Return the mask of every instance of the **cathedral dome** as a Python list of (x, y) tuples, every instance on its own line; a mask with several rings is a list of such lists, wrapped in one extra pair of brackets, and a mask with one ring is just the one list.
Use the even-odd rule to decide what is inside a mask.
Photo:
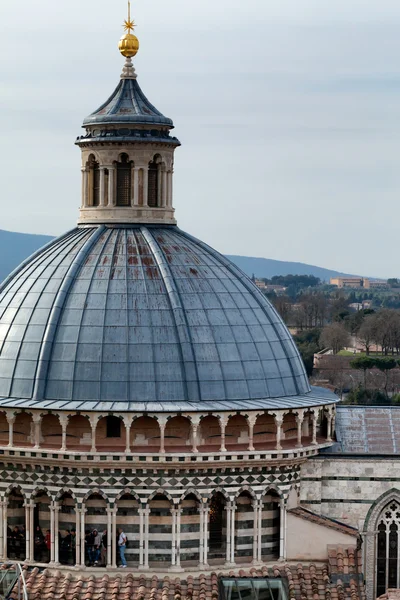
[(302, 361), (287, 329), (271, 305), (246, 276), (223, 256), (174, 226), (157, 227), (132, 225), (108, 227), (102, 226), (77, 228), (53, 241), (21, 265), (4, 283), (0, 290), (0, 405), (72, 410), (120, 410), (147, 411), (279, 408), (317, 405), (336, 400), (323, 390), (310, 390)]

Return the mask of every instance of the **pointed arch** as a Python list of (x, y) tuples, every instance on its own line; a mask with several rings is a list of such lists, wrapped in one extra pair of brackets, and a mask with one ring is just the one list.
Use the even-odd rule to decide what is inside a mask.
[(165, 490), (161, 488), (158, 489), (153, 491), (151, 495), (147, 498), (147, 503), (148, 503), (153, 500), (156, 496), (164, 496), (170, 501), (173, 506), (175, 505), (175, 502), (171, 495)]
[(124, 488), (124, 489), (120, 491), (116, 497), (115, 496), (114, 501), (115, 505), (124, 495), (129, 495), (133, 497), (139, 504), (140, 505), (142, 504), (143, 500), (135, 491), (129, 488)]
[(72, 497), (76, 504), (78, 501), (76, 494), (71, 490), (73, 489), (65, 487), (59, 490), (54, 499), (55, 502), (59, 502), (64, 495), (68, 494)]
[(112, 502), (105, 493), (104, 491), (98, 488), (93, 488), (92, 490), (88, 491), (86, 495), (82, 498), (82, 504), (86, 502), (90, 497), (94, 495), (98, 495), (102, 497), (109, 505), (113, 503)]
[(185, 490), (182, 494), (178, 501), (178, 505), (181, 504), (181, 503), (187, 496), (192, 495), (196, 497), (200, 503), (201, 504), (203, 504), (203, 500), (200, 494), (197, 490), (193, 488), (188, 488), (190, 489)]
[(256, 501), (257, 497), (255, 493), (250, 486), (246, 485), (243, 485), (236, 493), (234, 499), (235, 502), (241, 494), (247, 493), (251, 496), (254, 501), (255, 499)]

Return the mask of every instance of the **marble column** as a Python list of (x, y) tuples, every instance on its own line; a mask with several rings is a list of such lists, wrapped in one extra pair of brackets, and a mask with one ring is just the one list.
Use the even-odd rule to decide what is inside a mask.
[(167, 176), (168, 182), (167, 207), (172, 207), (173, 203), (173, 172), (169, 171)]
[(54, 515), (55, 511), (55, 506), (54, 502), (51, 502), (50, 509), (50, 563), (54, 565), (55, 559), (55, 519)]
[(219, 420), (221, 435), (220, 453), (221, 452), (226, 452), (225, 439), (225, 434), (226, 428), (228, 421), (228, 419), (224, 417), (220, 417)]
[(143, 206), (146, 207), (148, 206), (148, 165), (146, 165), (143, 169)]
[(75, 527), (76, 531), (75, 545), (76, 543), (75, 553), (75, 557), (73, 557), (75, 561), (76, 566), (79, 566), (81, 563), (81, 551), (80, 553), (81, 545), (81, 534), (80, 530), (81, 520), (81, 509), (75, 507), (75, 517), (76, 523)]
[(6, 558), (6, 551), (5, 553), (6, 544), (4, 544), (4, 533), (7, 541), (7, 517), (4, 516), (4, 512), (6, 509), (7, 504), (3, 499), (0, 502), (0, 559)]
[(30, 532), (29, 539), (29, 559), (30, 561), (34, 561), (34, 511), (35, 503), (31, 501), (29, 505), (29, 521), (30, 529), (29, 534)]
[(133, 171), (133, 205), (138, 207), (139, 203), (139, 168), (134, 166)]
[(282, 450), (281, 440), (282, 434), (282, 428), (283, 420), (284, 416), (281, 414), (276, 414), (275, 417), (276, 426), (277, 430), (276, 435), (276, 450)]
[(249, 432), (249, 438), (248, 451), (250, 451), (251, 452), (255, 450), (254, 445), (254, 428), (256, 421), (257, 417), (252, 415), (252, 416), (248, 417), (247, 420)]
[(149, 568), (149, 524), (150, 508), (146, 507), (144, 511), (144, 518), (145, 516), (144, 525), (144, 568), (147, 569)]
[(192, 452), (194, 453), (198, 453), (197, 442), (197, 435), (199, 423), (199, 420), (197, 420), (193, 417), (192, 419), (191, 426), (192, 447)]
[(96, 448), (96, 434), (97, 424), (98, 422), (96, 417), (94, 417), (94, 418), (90, 420), (91, 430), (91, 452), (94, 453), (97, 451)]
[(327, 437), (326, 441), (329, 442), (333, 441), (332, 440), (331, 430), (332, 424), (332, 411), (329, 409), (328, 408), (327, 415)]
[(172, 533), (171, 554), (171, 567), (175, 566), (176, 562), (176, 517), (177, 509), (173, 508), (171, 509), (172, 521)]
[(59, 515), (60, 507), (57, 503), (54, 507), (54, 528), (55, 532), (54, 545), (54, 558), (55, 564), (59, 564)]
[(231, 503), (228, 503), (225, 508), (226, 512), (226, 564), (230, 566), (231, 560), (231, 516), (232, 508)]
[(62, 431), (62, 440), (61, 451), (66, 451), (67, 437), (68, 417), (65, 415), (60, 415), (59, 417), (59, 421), (61, 425)]
[(165, 208), (167, 204), (167, 192), (168, 194), (167, 185), (167, 173), (164, 169), (162, 172), (162, 194), (161, 205), (164, 209)]
[(41, 415), (39, 414), (34, 414), (33, 418), (34, 430), (34, 449), (39, 449), (40, 447), (41, 426)]
[(30, 502), (26, 502), (24, 505), (25, 507), (25, 530), (26, 528), (25, 534), (26, 532), (25, 541), (25, 546), (26, 561), (32, 560), (30, 558), (30, 549), (31, 527), (31, 522), (30, 515), (31, 517), (30, 506)]
[(199, 542), (199, 568), (202, 568), (204, 565), (204, 521), (205, 511), (204, 506), (200, 505), (199, 508), (199, 519), (200, 523)]
[(231, 557), (230, 561), (233, 566), (235, 563), (235, 519), (236, 505), (232, 503), (231, 516), (232, 523), (231, 526)]
[(111, 509), (108, 505), (107, 508), (107, 553), (106, 564), (107, 568), (111, 568), (112, 562), (112, 513)]
[(109, 166), (108, 187), (108, 206), (111, 207), (116, 205), (115, 192), (115, 166), (111, 166), (110, 168)]
[(208, 535), (209, 513), (209, 507), (206, 505), (204, 508), (204, 566), (207, 567), (208, 565), (208, 554), (209, 544)]
[(312, 440), (311, 444), (313, 445), (317, 445), (317, 420), (318, 416), (314, 410), (311, 414), (312, 416)]
[(88, 206), (88, 190), (89, 174), (85, 166), (83, 169), (82, 167), (82, 207), (85, 208)]
[(165, 432), (166, 422), (161, 420), (159, 421), (160, 433), (160, 453), (163, 454), (165, 453)]
[(13, 439), (13, 435), (14, 431), (13, 428), (16, 418), (16, 416), (12, 414), (7, 414), (7, 419), (9, 426), (9, 440), (8, 447), (12, 448), (14, 446)]
[(258, 529), (259, 525), (258, 512), (258, 504), (257, 500), (253, 500), (252, 507), (253, 505), (253, 560), (253, 564), (257, 563), (258, 553)]
[(140, 522), (139, 527), (139, 565), (140, 567), (144, 565), (144, 508), (140, 507), (138, 510)]
[(280, 560), (285, 560), (285, 530), (286, 512), (286, 508), (284, 499), (282, 498), (280, 501), (280, 543), (279, 554)]
[(81, 567), (85, 567), (85, 534), (85, 514), (87, 510), (83, 505), (80, 515), (81, 517), (80, 534), (81, 544), (80, 542), (81, 560)]
[(304, 417), (304, 412), (302, 411), (298, 411), (296, 418), (297, 428), (297, 442), (296, 446), (300, 448), (302, 447), (302, 428)]
[(125, 450), (126, 454), (130, 454), (131, 450), (130, 443), (130, 437), (132, 422), (132, 418), (126, 417), (123, 420), (125, 428), (126, 446)]
[(182, 509), (178, 507), (176, 513), (176, 565), (179, 570), (181, 567), (181, 558), (180, 554), (181, 542), (181, 521)]
[(117, 529), (116, 520), (117, 512), (117, 508), (113, 508), (112, 511), (112, 537), (111, 541), (112, 547), (112, 568), (116, 568), (117, 564)]
[(257, 556), (258, 562), (262, 562), (262, 525), (263, 507), (263, 503), (261, 499), (258, 506), (258, 529), (257, 550)]

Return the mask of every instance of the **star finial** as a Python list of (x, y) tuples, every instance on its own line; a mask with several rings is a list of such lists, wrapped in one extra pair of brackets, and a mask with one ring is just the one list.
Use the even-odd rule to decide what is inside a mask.
[(124, 28), (126, 32), (132, 33), (130, 32), (135, 30), (134, 29), (136, 26), (136, 24), (132, 18), (131, 20), (131, 5), (130, 0), (128, 0), (128, 19), (124, 21)]

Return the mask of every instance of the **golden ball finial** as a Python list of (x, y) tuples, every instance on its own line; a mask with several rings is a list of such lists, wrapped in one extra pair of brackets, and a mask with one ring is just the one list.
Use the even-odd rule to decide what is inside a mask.
[(127, 33), (120, 38), (119, 45), (119, 50), (122, 55), (127, 58), (131, 58), (135, 56), (139, 49), (139, 41), (137, 37), (132, 33), (136, 25), (133, 19), (131, 19), (130, 5), (130, 1), (128, 0), (128, 19), (124, 21), (124, 28)]
[(128, 33), (121, 37), (119, 44), (119, 50), (121, 54), (125, 57), (130, 58), (134, 57), (137, 53), (139, 49), (139, 41), (137, 37), (130, 33)]

